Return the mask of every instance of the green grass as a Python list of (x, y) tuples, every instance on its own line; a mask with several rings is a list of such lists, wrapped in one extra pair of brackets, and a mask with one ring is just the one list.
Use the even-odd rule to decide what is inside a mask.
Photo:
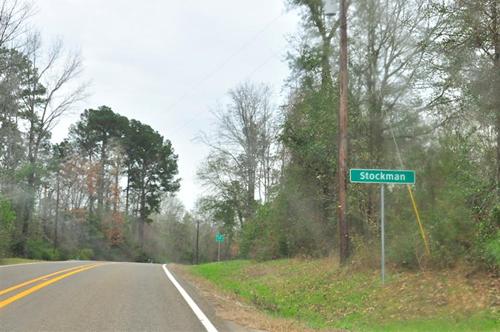
[(387, 332), (422, 332), (435, 331), (444, 332), (467, 331), (499, 331), (500, 327), (498, 320), (498, 312), (496, 315), (492, 312), (480, 312), (469, 317), (455, 318), (448, 319), (444, 318), (423, 319), (408, 321), (397, 321), (382, 325), (370, 327), (365, 327), (366, 331)]
[(0, 258), (0, 265), (9, 265), (26, 263), (30, 263), (39, 261), (40, 260), (36, 260), (21, 258)]
[(272, 315), (300, 320), (313, 328), (340, 328), (356, 331), (500, 331), (498, 307), (490, 307), (491, 299), (484, 296), (484, 292), (490, 294), (493, 298), (498, 295), (499, 290), (491, 289), (490, 279), (474, 281), (472, 285), (452, 271), (430, 272), (423, 273), (409, 272), (393, 273), (385, 287), (380, 284), (378, 271), (353, 271), (335, 266), (330, 260), (280, 260), (262, 263), (241, 260), (192, 266), (190, 272), (210, 281), (222, 289), (236, 294)]

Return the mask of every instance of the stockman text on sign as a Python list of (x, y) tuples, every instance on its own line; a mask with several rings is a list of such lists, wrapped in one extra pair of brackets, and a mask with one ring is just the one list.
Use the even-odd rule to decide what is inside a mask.
[(354, 183), (376, 183), (399, 184), (415, 184), (415, 171), (407, 170), (390, 170), (368, 169), (350, 169), (350, 181)]

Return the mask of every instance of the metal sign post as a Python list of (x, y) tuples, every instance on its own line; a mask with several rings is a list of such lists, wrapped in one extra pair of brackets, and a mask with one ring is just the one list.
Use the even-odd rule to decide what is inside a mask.
[(220, 246), (221, 242), (218, 242), (218, 261), (220, 261)]
[(380, 207), (381, 221), (381, 274), (382, 284), (386, 283), (385, 282), (385, 236), (384, 205), (384, 184), (381, 184), (381, 203)]

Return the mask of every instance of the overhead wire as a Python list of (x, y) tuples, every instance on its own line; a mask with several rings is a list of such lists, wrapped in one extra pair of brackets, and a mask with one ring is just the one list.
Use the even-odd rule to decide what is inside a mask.
[(250, 45), (255, 41), (267, 30), (286, 14), (284, 12), (274, 18), (270, 21), (261, 29), (257, 32), (237, 49), (236, 51), (232, 53), (220, 63), (215, 68), (200, 79), (188, 87), (183, 94), (168, 106), (166, 111), (168, 112), (173, 109), (183, 101), (188, 96), (192, 95), (193, 91), (204, 83), (211, 78), (221, 70), (232, 60)]
[[(420, 234), (423, 240), (427, 255), (431, 256), (430, 255), (430, 249), (427, 235), (424, 228), (423, 224), (420, 218), (420, 216), (416, 202), (411, 186), (408, 183), (406, 186), (411, 200), (413, 209), (419, 229)], [(396, 139), (392, 125), (392, 121), (389, 119), (389, 130), (396, 149), (397, 156), (401, 167), (403, 169), (405, 168), (404, 165), (399, 146)]]
[[(251, 70), (248, 74), (244, 76), (246, 80), (247, 79), (251, 78), (254, 74), (261, 70), (267, 63), (278, 56), (276, 52), (274, 52), (262, 62)], [(176, 133), (190, 124), (196, 119), (197, 119), (197, 115), (201, 112), (197, 111), (191, 118), (181, 125), (177, 126), (176, 126), (172, 129), (171, 134), (175, 134)]]

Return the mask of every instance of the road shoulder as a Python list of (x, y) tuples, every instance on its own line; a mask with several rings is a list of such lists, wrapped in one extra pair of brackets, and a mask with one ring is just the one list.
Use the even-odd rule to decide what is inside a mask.
[[(167, 264), (168, 268), (176, 277), (179, 276), (178, 280), (190, 295), (194, 294), (193, 298), (210, 318), (215, 317), (218, 326), (224, 326), (220, 331), (250, 332), (265, 331), (287, 331), (291, 332), (312, 331), (296, 321), (292, 320), (273, 317), (262, 312), (250, 305), (242, 302), (237, 296), (224, 291), (217, 288), (207, 281), (188, 272), (185, 266), (177, 264)], [(209, 312), (205, 311), (205, 307), (208, 308)]]

